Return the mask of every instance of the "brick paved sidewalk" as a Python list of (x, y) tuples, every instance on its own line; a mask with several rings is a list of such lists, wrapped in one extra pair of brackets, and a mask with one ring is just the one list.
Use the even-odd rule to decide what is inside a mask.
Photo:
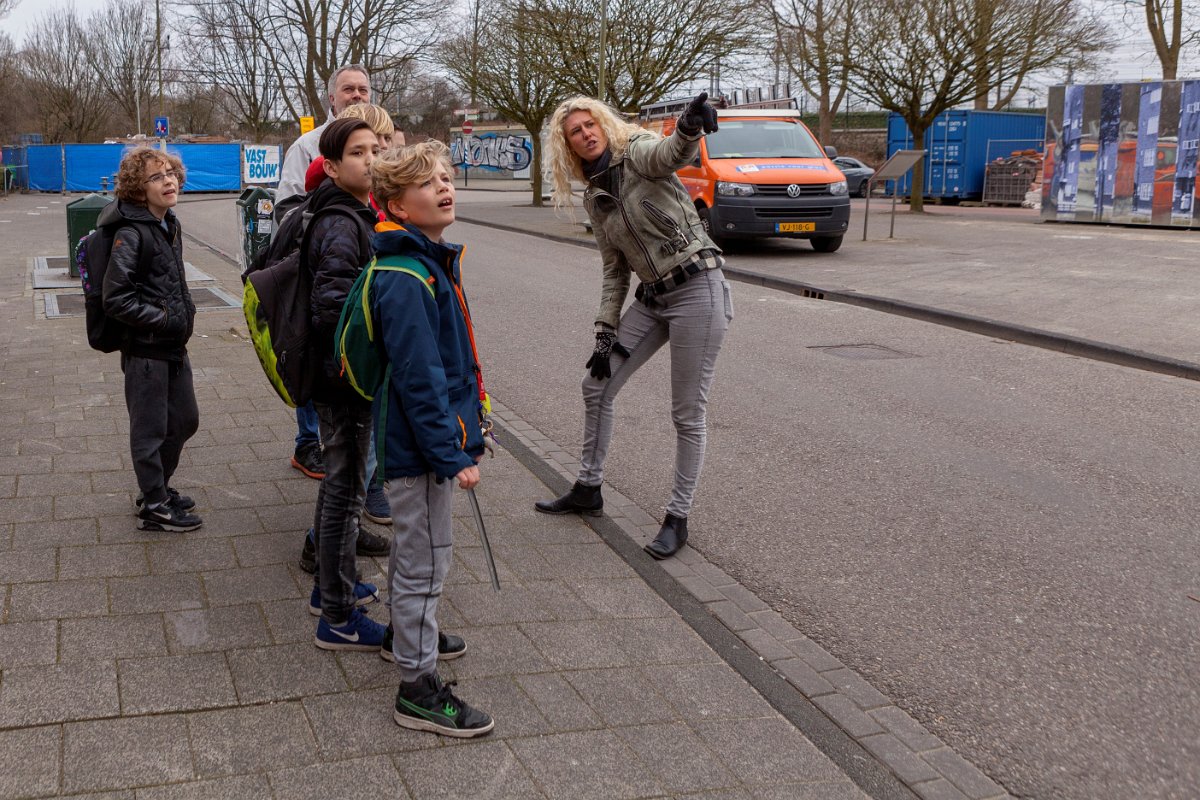
[[(118, 358), (88, 350), (80, 318), (44, 319), (44, 297), (30, 283), (31, 258), (66, 250), (61, 197), (15, 197), (0, 205), (0, 364), (0, 543), (0, 799), (101, 793), (123, 798), (385, 796), (389, 797), (590, 798), (697, 797), (854, 798), (863, 792), (695, 632), (615, 551), (577, 518), (536, 516), (531, 502), (548, 494), (540, 479), (505, 450), (486, 463), (480, 490), (504, 589), (493, 595), (465, 504), (459, 504), (457, 557), (442, 604), (442, 625), (466, 638), (471, 652), (442, 668), (471, 702), (495, 715), (497, 731), (483, 739), (461, 743), (399, 729), (390, 719), (397, 674), (375, 654), (329, 654), (312, 646), (314, 621), (305, 608), (311, 579), (294, 566), (318, 486), (288, 466), (295, 421), (270, 391), (244, 338), (239, 309), (201, 311), (191, 350), (201, 411), (201, 429), (187, 447), (174, 485), (195, 498), (206, 526), (191, 534), (142, 533), (134, 527), (132, 474)], [(239, 291), (235, 269), (190, 243), (186, 258), (231, 293)], [(362, 561), (365, 578), (383, 584), (380, 562)], [(951, 786), (940, 779), (924, 785), (928, 797)]]

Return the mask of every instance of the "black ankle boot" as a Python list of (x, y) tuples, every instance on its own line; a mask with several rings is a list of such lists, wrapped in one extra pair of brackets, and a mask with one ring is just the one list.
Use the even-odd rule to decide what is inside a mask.
[(539, 512), (558, 515), (576, 512), (584, 513), (594, 516), (599, 516), (603, 506), (603, 502), (601, 494), (601, 486), (588, 486), (576, 482), (568, 493), (551, 501), (535, 501), (535, 509)]
[(687, 517), (681, 518), (668, 513), (665, 517), (660, 531), (655, 540), (644, 547), (645, 551), (657, 560), (662, 560), (673, 555), (684, 546), (688, 538)]

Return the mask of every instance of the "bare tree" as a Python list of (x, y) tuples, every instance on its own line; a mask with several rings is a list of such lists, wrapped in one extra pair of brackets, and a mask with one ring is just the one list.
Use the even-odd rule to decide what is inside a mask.
[(25, 40), (22, 61), (23, 71), (34, 111), (44, 134), (51, 142), (86, 142), (96, 139), (108, 124), (110, 107), (105, 91), (88, 61), (86, 50), (88, 37), (73, 10), (68, 8), (46, 12), (36, 22)]
[(568, 92), (601, 97), (625, 112), (634, 112), (643, 104), (656, 102), (689, 83), (714, 71), (719, 61), (747, 48), (752, 41), (746, 22), (752, 12), (751, 0), (731, 0), (722, 4), (698, 0), (529, 0), (507, 3), (512, 30), (521, 29), (540, 45), (529, 56), (533, 70), (558, 73)]
[(224, 106), (225, 94), (220, 87), (195, 83), (181, 82), (180, 90), (172, 97), (171, 108), (172, 131), (177, 135), (186, 133), (203, 134), (221, 130)]
[(766, 0), (764, 9), (775, 31), (778, 56), (791, 74), (798, 77), (801, 89), (816, 101), (818, 112), (818, 139), (827, 144), (832, 138), (832, 122), (846, 95), (849, 65), (845, 56), (856, 33), (855, 24), (856, 0)]
[(0, 32), (0, 108), (7, 109), (6, 113), (0, 116), (0, 142), (10, 141), (21, 131), (27, 104), (23, 83), (24, 79), (21, 69), (21, 60), (14, 44), (7, 34)]
[[(917, 146), (938, 114), (1005, 85), (1013, 94), (1028, 73), (1090, 54), (1098, 45), (1094, 39), (1074, 41), (1073, 46), (1059, 37), (1057, 46), (1038, 49), (1027, 45), (1030, 35), (1040, 35), (1040, 29), (1031, 29), (1030, 10), (1039, 4), (1054, 4), (1052, 0), (863, 0), (856, 15), (861, 33), (847, 53), (850, 85), (856, 95), (903, 116)], [(922, 211), (923, 164), (919, 162), (913, 169), (912, 210)], [(980, 9), (986, 2), (989, 13), (987, 25), (979, 24)], [(1090, 28), (1076, 29), (1081, 38)]]
[(255, 21), (264, 18), (267, 0), (230, 0), (222, 3), (196, 2), (182, 19), (189, 62), (194, 65), (188, 76), (192, 84), (198, 79), (219, 93), (218, 104), (236, 127), (255, 141), (262, 141), (273, 128), (273, 119), (277, 117), (282, 93), (277, 81), (270, 52), (261, 43)]
[(84, 56), (106, 96), (118, 109), (127, 131), (145, 132), (149, 126), (141, 124), (151, 113), (151, 100), (156, 94), (155, 48), (154, 15), (145, 0), (109, 0), (108, 4), (89, 18), (89, 27), (97, 31), (104, 31), (104, 35), (87, 37), (84, 43)]
[(1163, 80), (1173, 80), (1177, 78), (1180, 57), (1183, 51), (1200, 43), (1200, 15), (1194, 2), (1185, 6), (1184, 0), (1118, 0), (1124, 8), (1128, 23), (1135, 15), (1144, 19), (1145, 29), (1149, 34), (1162, 69)]
[[(283, 102), (295, 117), (307, 111), (319, 117), (328, 113), (327, 80), (339, 66), (360, 62), (373, 72), (386, 72), (407, 63), (429, 48), (436, 38), (432, 22), (445, 11), (444, 3), (434, 0), (263, 0), (263, 8), (255, 18), (261, 45), (270, 58), (277, 83), (283, 91)], [(300, 87), (299, 97), (287, 90), (296, 86)]]
[(1086, 7), (1078, 0), (974, 0), (967, 5), (970, 13), (963, 18), (976, 51), (972, 62), (975, 82), (974, 107), (978, 109), (1002, 109), (1009, 105), (1031, 73), (1062, 68), (1078, 69), (1094, 65), (1096, 57), (1110, 48), (1113, 42), (1107, 27), (1094, 10)]
[[(442, 51), (442, 64), (462, 88), (507, 119), (525, 126), (532, 138), (531, 171), (533, 206), (542, 206), (541, 130), (563, 95), (564, 83), (560, 73), (547, 68), (536, 56), (542, 43), (535, 32), (536, 26), (515, 25), (509, 31), (495, 24), (475, 30), (446, 44)], [(491, 17), (498, 11), (507, 15), (537, 13), (509, 4), (497, 2), (485, 9), (485, 15)]]
[(0, 19), (2, 19), (8, 15), (16, 6), (19, 2), (19, 0), (0, 0)]
[(459, 118), (454, 114), (454, 110), (462, 107), (466, 101), (458, 88), (441, 75), (417, 74), (408, 81), (403, 91), (397, 94), (393, 100), (385, 105), (391, 110), (398, 128), (408, 134), (411, 142), (425, 138), (434, 138), (444, 141), (449, 140), (449, 129)]

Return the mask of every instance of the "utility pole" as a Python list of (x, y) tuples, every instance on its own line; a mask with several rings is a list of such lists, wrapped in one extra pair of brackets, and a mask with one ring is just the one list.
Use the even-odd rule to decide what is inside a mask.
[(155, 40), (157, 67), (158, 91), (158, 116), (165, 116), (163, 102), (162, 58), (161, 23), (161, 0), (155, 0)]
[(608, 29), (608, 0), (601, 0), (600, 42), (598, 66), (598, 99), (605, 101), (607, 92), (606, 85), (606, 56)]

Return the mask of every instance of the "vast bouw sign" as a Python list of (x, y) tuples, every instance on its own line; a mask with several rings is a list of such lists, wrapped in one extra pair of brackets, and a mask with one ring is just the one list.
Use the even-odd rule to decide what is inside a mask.
[(244, 145), (243, 150), (243, 170), (242, 179), (244, 183), (277, 183), (280, 178), (281, 158), (280, 147), (276, 145)]

